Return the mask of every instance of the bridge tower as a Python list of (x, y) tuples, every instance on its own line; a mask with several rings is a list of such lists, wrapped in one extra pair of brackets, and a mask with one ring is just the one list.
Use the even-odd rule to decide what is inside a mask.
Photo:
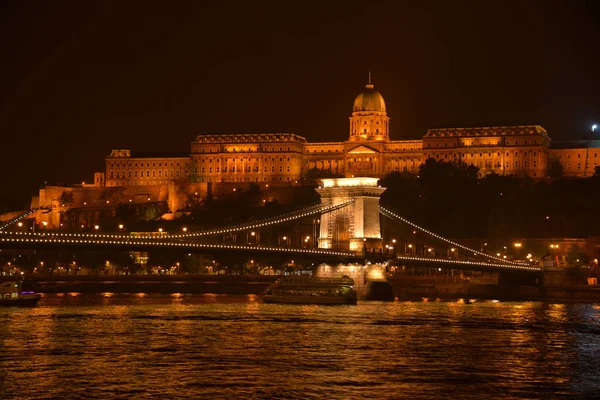
[(319, 248), (331, 248), (351, 250), (361, 254), (365, 248), (369, 251), (382, 248), (382, 238), (379, 213), (379, 199), (385, 188), (378, 187), (378, 178), (358, 177), (351, 178), (323, 179), (321, 187), (317, 189), (323, 203), (339, 204), (354, 199), (353, 203), (346, 207), (321, 215), (320, 226), (320, 233), (318, 241)]

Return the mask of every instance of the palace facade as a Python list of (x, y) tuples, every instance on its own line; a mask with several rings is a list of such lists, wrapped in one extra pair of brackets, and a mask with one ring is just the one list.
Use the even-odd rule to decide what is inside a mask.
[(552, 142), (545, 129), (538, 125), (440, 129), (430, 129), (421, 140), (390, 140), (390, 122), (383, 97), (370, 81), (364, 91), (355, 98), (349, 124), (349, 137), (345, 142), (322, 142), (308, 143), (305, 138), (291, 133), (199, 135), (191, 144), (190, 152), (175, 154), (137, 154), (127, 149), (113, 150), (106, 160), (106, 171), (95, 175), (95, 185), (112, 187), (162, 185), (172, 182), (211, 183), (257, 183), (290, 184), (298, 181), (313, 167), (348, 177), (359, 176), (380, 178), (393, 171), (417, 174), (420, 166), (429, 158), (446, 161), (460, 161), (477, 166), (482, 176), (492, 173), (542, 178), (547, 177), (549, 161), (554, 158), (563, 166), (565, 175), (581, 177), (593, 175), (595, 167), (600, 165), (600, 141)]

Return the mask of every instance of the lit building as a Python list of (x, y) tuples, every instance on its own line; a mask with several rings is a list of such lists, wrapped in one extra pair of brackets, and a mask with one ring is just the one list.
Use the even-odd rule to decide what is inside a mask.
[(304, 137), (289, 133), (199, 135), (191, 144), (191, 152), (178, 154), (136, 154), (126, 150), (113, 150), (106, 160), (106, 171), (95, 176), (95, 186), (129, 186), (162, 185), (172, 182), (211, 183), (258, 183), (291, 184), (302, 178), (308, 170), (315, 168), (343, 176), (382, 177), (394, 171), (417, 174), (419, 167), (429, 158), (449, 162), (461, 161), (479, 168), (482, 176), (491, 173), (542, 178), (547, 176), (549, 162), (554, 159), (561, 163), (566, 176), (588, 176), (594, 174), (594, 168), (600, 164), (600, 141), (563, 142), (553, 143), (544, 128), (538, 125), (466, 128), (430, 129), (421, 140), (390, 140), (390, 121), (382, 95), (375, 90), (370, 80), (364, 91), (356, 97), (349, 123), (349, 136), (346, 142), (320, 142), (308, 143)]

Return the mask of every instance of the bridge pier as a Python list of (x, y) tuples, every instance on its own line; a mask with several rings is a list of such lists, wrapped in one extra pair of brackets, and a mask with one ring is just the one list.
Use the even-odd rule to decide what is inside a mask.
[(335, 278), (340, 278), (344, 276), (348, 276), (354, 280), (354, 288), (357, 292), (359, 299), (366, 300), (384, 300), (386, 301), (393, 300), (393, 294), (391, 285), (386, 278), (386, 264), (339, 264), (335, 265), (321, 264), (316, 272), (316, 276), (320, 277)]
[(361, 178), (354, 178), (323, 179), (323, 185), (316, 190), (320, 194), (322, 203), (330, 203), (334, 205), (354, 200), (349, 206), (321, 215), (320, 226), (320, 235), (318, 241), (319, 248), (336, 249), (342, 249), (349, 250), (358, 254), (363, 254), (364, 250), (381, 249), (382, 245), (379, 212), (379, 199), (385, 188), (378, 187), (378, 178), (359, 177)]

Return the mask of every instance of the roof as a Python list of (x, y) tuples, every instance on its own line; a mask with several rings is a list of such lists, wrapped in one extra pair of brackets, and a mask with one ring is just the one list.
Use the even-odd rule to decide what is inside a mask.
[(169, 158), (189, 158), (189, 152), (132, 152), (128, 149), (122, 149), (120, 150), (112, 150), (111, 154), (106, 158)]
[(189, 152), (133, 152), (131, 157), (134, 158), (190, 158)]
[(424, 137), (441, 136), (489, 136), (512, 135), (531, 135), (540, 134), (544, 136), (548, 136), (544, 128), (538, 125), (520, 125), (518, 126), (507, 126), (485, 127), (459, 128), (447, 128), (429, 129)]
[(206, 143), (210, 142), (223, 143), (236, 143), (240, 142), (247, 143), (272, 142), (293, 141), (302, 143), (306, 143), (306, 139), (304, 137), (290, 133), (261, 133), (239, 134), (230, 134), (225, 133), (221, 134), (206, 134), (198, 135), (194, 143)]
[(366, 90), (359, 94), (355, 99), (353, 107), (353, 112), (386, 112), (386, 107), (385, 102), (381, 94), (373, 89), (373, 85), (370, 83), (366, 86)]
[(596, 148), (600, 148), (600, 140), (580, 140), (576, 141), (561, 141), (551, 142), (550, 149), (575, 149)]

